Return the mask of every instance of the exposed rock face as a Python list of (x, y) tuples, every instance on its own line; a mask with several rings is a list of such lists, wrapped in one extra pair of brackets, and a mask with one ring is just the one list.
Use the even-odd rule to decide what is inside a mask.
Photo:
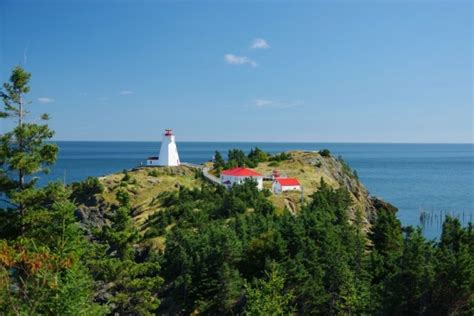
[(298, 178), (304, 188), (304, 196), (307, 197), (317, 190), (320, 184), (321, 178), (332, 187), (336, 188), (345, 187), (350, 193), (354, 202), (353, 206), (349, 210), (350, 216), (354, 217), (357, 211), (361, 212), (363, 218), (368, 228), (375, 218), (378, 210), (384, 208), (395, 211), (397, 210), (394, 206), (377, 198), (371, 197), (368, 191), (359, 180), (355, 172), (340, 158), (322, 156), (319, 152), (297, 151), (290, 151), (291, 159), (280, 162), (276, 165), (271, 163), (262, 163), (255, 169), (264, 174), (271, 174), (274, 169), (278, 170), (281, 174)]
[(75, 215), (80, 221), (84, 229), (88, 230), (93, 227), (100, 228), (108, 222), (106, 214), (111, 211), (109, 209), (110, 206), (101, 199), (95, 199), (96, 203), (95, 205), (90, 204), (86, 206), (87, 205), (80, 205), (76, 210)]
[(121, 172), (98, 178), (104, 187), (104, 192), (91, 197), (77, 208), (76, 215), (86, 230), (93, 228), (99, 228), (108, 223), (108, 218), (113, 211), (117, 208), (116, 193), (120, 190), (127, 192), (130, 196), (131, 206), (137, 225), (140, 225), (147, 216), (158, 209), (155, 201), (158, 195), (167, 191), (177, 191), (181, 186), (192, 187), (197, 187), (201, 185), (202, 181), (196, 174), (196, 169), (186, 166), (181, 166), (177, 167), (149, 167), (137, 168), (127, 172), (127, 176)]

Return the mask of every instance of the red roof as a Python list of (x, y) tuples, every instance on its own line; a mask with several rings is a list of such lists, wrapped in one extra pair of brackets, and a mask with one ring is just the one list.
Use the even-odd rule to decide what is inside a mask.
[(233, 176), (250, 177), (252, 176), (259, 177), (263, 176), (261, 174), (256, 172), (253, 170), (245, 168), (240, 167), (236, 167), (236, 168), (225, 170), (224, 169), (221, 173), (222, 175)]
[(275, 180), (282, 186), (300, 186), (298, 179), (294, 178), (276, 178)]

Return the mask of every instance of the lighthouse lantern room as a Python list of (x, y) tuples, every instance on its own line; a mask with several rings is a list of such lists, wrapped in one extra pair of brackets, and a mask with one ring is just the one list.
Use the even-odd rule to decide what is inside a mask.
[(175, 141), (175, 137), (171, 129), (166, 129), (163, 135), (161, 145), (159, 157), (149, 157), (147, 160), (147, 166), (179, 166), (180, 162), (176, 144)]

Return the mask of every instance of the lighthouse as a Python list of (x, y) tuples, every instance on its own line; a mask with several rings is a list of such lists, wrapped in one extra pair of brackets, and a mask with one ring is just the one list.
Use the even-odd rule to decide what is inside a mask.
[(171, 129), (166, 129), (164, 133), (162, 138), (160, 152), (158, 157), (149, 157), (147, 161), (147, 166), (179, 166), (180, 162), (176, 144), (175, 141), (175, 137)]

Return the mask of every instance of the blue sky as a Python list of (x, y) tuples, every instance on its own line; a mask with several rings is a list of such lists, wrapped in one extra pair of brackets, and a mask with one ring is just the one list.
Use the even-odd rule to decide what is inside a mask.
[[(32, 74), (30, 99), (33, 113), (48, 112), (58, 140), (159, 140), (163, 128), (174, 128), (178, 140), (206, 141), (398, 142), (473, 142), (473, 44), (472, 4), (468, 1), (261, 1), (189, 2), (127, 1), (22, 1), (2, 0), (0, 4), (0, 81), (6, 81), (12, 68), (21, 62)], [(2, 121), (0, 128), (3, 132), (10, 126)]]

